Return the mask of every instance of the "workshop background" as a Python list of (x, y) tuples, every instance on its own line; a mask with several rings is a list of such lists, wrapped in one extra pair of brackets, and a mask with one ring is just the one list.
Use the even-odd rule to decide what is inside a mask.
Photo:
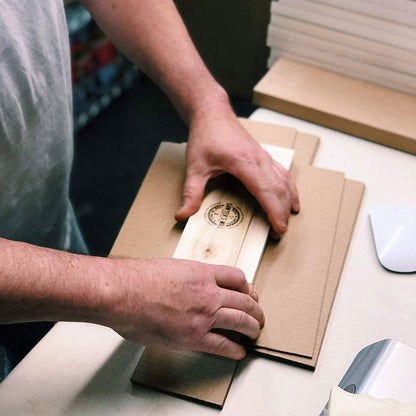
[[(187, 129), (162, 91), (119, 53), (100, 31), (84, 8), (76, 0), (65, 3), (71, 43), (75, 138), (75, 155), (70, 192), (75, 211), (91, 254), (104, 256), (108, 254), (161, 141), (183, 142), (187, 140)], [(219, 0), (201, 0), (196, 3), (191, 0), (176, 0), (177, 5), (196, 45), (209, 69), (230, 95), (233, 108), (238, 116), (247, 117), (256, 109), (251, 103), (252, 88), (267, 70), (268, 49), (266, 45), (267, 26), (270, 16), (270, 0), (229, 0), (225, 3)]]

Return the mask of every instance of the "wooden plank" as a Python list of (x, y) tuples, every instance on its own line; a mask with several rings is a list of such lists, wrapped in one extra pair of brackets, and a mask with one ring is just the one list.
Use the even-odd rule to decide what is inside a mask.
[[(251, 221), (234, 266), (240, 268), (244, 273), (249, 284), (253, 283), (257, 270), (259, 264), (265, 248), (270, 229), (270, 224), (266, 215), (257, 202), (251, 220)], [(293, 149), (284, 148), (262, 143), (262, 146), (272, 157), (276, 161), (282, 165), (286, 170), (290, 169), (294, 153)]]
[[(238, 180), (228, 175), (224, 175), (209, 184), (214, 189), (206, 195), (199, 210), (189, 218), (173, 256), (175, 258), (185, 259), (205, 262), (211, 264), (228, 265), (240, 268), (244, 272), (248, 282), (252, 283), (268, 237), (270, 227), (267, 218), (255, 200)], [(275, 146), (268, 144), (262, 144), (263, 148), (271, 154), (272, 158), (289, 170), (294, 153), (293, 149)]]
[(215, 182), (220, 186), (210, 192), (204, 199), (199, 210), (189, 218), (173, 256), (175, 258), (185, 259), (205, 262), (211, 264), (216, 264), (234, 266), (251, 220), (255, 205), (255, 201), (246, 192), (242, 184), (230, 176), (225, 175)]

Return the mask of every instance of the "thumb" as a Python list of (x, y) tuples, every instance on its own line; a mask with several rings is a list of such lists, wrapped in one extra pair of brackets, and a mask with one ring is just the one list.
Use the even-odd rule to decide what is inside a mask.
[(178, 221), (183, 221), (187, 219), (198, 210), (201, 204), (204, 194), (205, 187), (208, 179), (198, 174), (188, 173), (184, 185), (182, 195), (182, 205), (176, 213), (174, 218)]

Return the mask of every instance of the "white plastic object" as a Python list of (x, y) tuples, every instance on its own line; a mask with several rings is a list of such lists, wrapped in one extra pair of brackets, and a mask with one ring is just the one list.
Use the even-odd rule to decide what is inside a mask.
[(406, 273), (416, 272), (416, 211), (411, 207), (403, 205), (393, 204), (375, 204), (370, 207), (370, 218), (375, 244), (377, 255), (380, 262), (384, 267), (392, 271)]

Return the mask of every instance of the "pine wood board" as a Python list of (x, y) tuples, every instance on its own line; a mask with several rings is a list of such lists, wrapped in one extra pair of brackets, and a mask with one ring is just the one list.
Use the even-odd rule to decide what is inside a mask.
[[(256, 201), (240, 182), (229, 175), (223, 175), (211, 182), (209, 191), (203, 200), (200, 209), (189, 218), (175, 251), (172, 257), (205, 262), (211, 264), (234, 266), (240, 268), (245, 274), (248, 283), (252, 283), (268, 237), (270, 227), (267, 218)], [(264, 144), (261, 146), (279, 163), (289, 170), (293, 156), (293, 149)]]

